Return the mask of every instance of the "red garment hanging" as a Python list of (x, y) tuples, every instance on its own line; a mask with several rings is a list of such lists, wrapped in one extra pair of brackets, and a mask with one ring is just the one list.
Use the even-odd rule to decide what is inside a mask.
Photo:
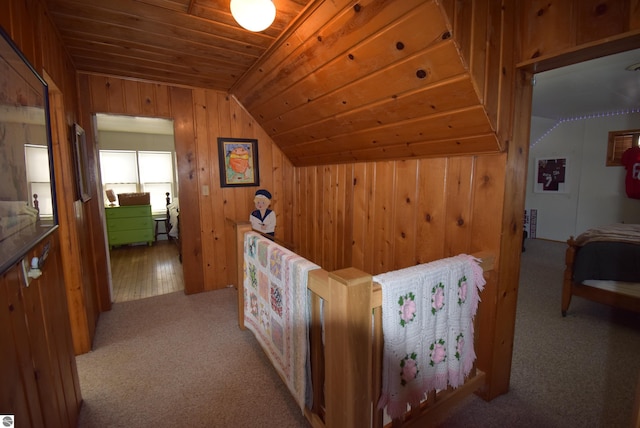
[(640, 199), (640, 146), (635, 146), (626, 150), (623, 154), (621, 160), (626, 169), (625, 185), (628, 198)]

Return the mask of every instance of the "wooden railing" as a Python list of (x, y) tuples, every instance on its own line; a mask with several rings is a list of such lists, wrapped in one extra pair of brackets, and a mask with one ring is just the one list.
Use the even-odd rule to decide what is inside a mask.
[[(305, 409), (305, 415), (313, 427), (369, 427), (380, 428), (384, 426), (383, 412), (377, 409), (382, 383), (381, 379), (383, 347), (381, 286), (373, 281), (373, 276), (353, 267), (330, 272), (320, 269), (309, 271), (308, 288), (311, 292), (310, 345), (314, 399), (312, 408)], [(474, 368), (463, 386), (457, 388), (431, 392), (421, 404), (406, 414), (403, 418), (392, 422), (393, 427), (429, 426), (436, 423), (449, 413), (453, 406), (485, 384), (485, 373)], [(245, 233), (251, 230), (250, 222), (235, 222), (236, 236), (238, 307), (238, 321), (240, 328), (244, 329), (243, 250)], [(493, 270), (495, 257), (484, 252), (473, 255), (480, 259), (484, 271)], [(324, 325), (324, 343), (322, 333), (323, 327), (321, 319)]]

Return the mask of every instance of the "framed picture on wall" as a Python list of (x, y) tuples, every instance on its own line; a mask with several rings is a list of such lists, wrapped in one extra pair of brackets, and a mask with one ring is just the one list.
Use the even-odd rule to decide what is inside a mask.
[(258, 140), (253, 139), (227, 138), (219, 137), (218, 142), (221, 187), (259, 186)]
[(86, 145), (86, 137), (85, 132), (82, 127), (76, 123), (72, 125), (72, 133), (74, 154), (76, 170), (76, 176), (77, 198), (85, 202), (91, 199), (89, 184), (88, 157)]
[(568, 193), (567, 178), (567, 157), (558, 157), (556, 158), (537, 158), (535, 166), (534, 187), (534, 192), (539, 193)]

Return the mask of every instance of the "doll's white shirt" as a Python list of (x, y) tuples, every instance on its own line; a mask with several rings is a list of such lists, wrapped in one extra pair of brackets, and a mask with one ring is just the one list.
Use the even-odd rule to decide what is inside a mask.
[(268, 233), (273, 234), (275, 230), (276, 224), (276, 214), (271, 210), (267, 208), (264, 218), (262, 218), (260, 210), (254, 210), (251, 214), (249, 219), (251, 223), (253, 229), (259, 231), (263, 233)]

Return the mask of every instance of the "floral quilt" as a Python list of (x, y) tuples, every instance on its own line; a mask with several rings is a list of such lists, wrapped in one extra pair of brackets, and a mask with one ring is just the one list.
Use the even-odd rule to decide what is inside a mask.
[(479, 300), (479, 292), (484, 288), (485, 280), (477, 259), (465, 254), (375, 276), (373, 280), (381, 284), (383, 300), (382, 304), (384, 345), (382, 391), (379, 407), (385, 408), (390, 417), (395, 418), (403, 415), (409, 404), (418, 405), (428, 391), (462, 386), (475, 360), (473, 321)]

